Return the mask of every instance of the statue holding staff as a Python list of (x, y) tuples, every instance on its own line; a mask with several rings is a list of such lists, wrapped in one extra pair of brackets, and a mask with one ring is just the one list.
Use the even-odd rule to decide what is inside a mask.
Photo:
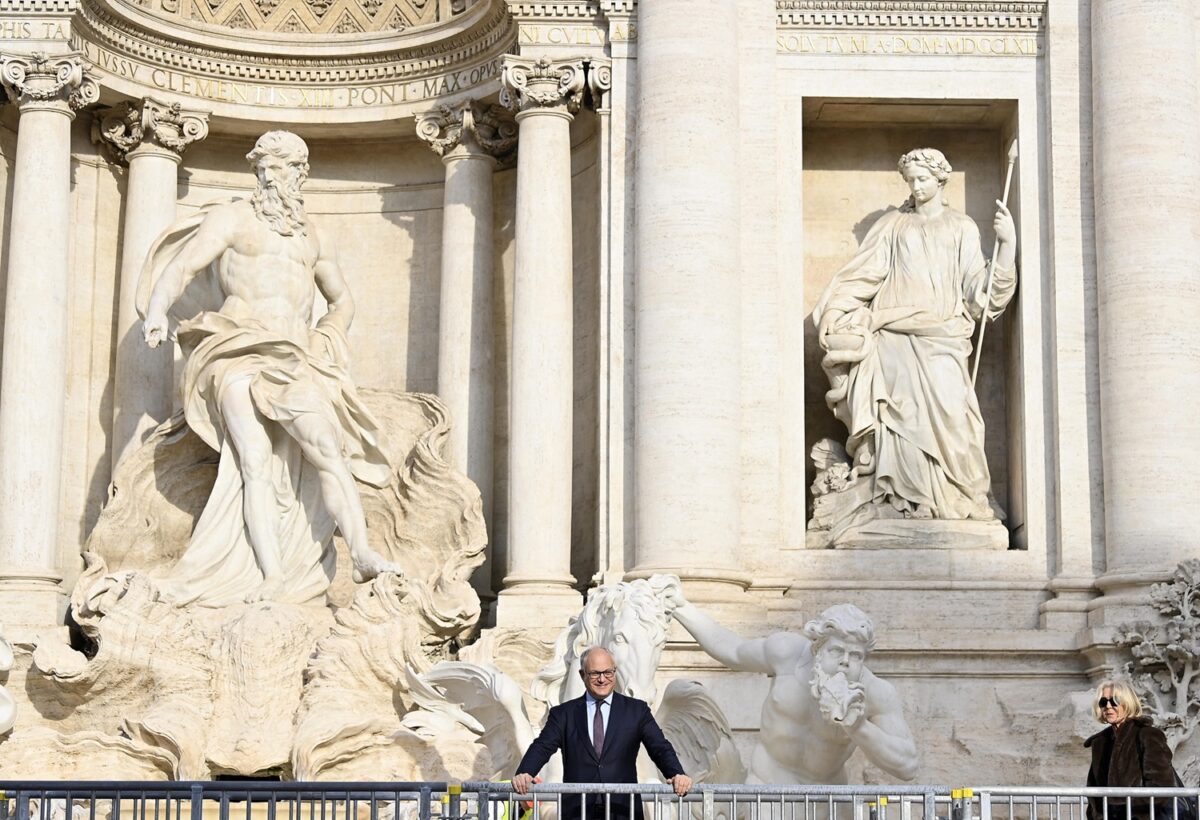
[(984, 451), (984, 424), (968, 365), (975, 323), (998, 317), (1012, 298), (1016, 286), (1014, 222), (1005, 203), (998, 200), (993, 224), (997, 242), (991, 281), (977, 226), (970, 217), (948, 206), (943, 193), (952, 168), (940, 150), (925, 148), (904, 153), (897, 166), (912, 195), (900, 209), (888, 212), (871, 227), (856, 256), (835, 275), (819, 299), (813, 315), (824, 356), (822, 366), (831, 380), (825, 401), (849, 432), (844, 455), (836, 444), (824, 442), (813, 451), (819, 467), (817, 494), (839, 498), (832, 513), (826, 503), (825, 523), (835, 531), (874, 518), (936, 519), (990, 521), (996, 517), (989, 500), (991, 478)]

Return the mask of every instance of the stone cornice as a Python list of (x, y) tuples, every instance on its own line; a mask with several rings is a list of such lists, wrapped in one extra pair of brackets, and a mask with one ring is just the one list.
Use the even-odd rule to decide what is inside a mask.
[(778, 23), (781, 28), (923, 30), (1034, 32), (1043, 28), (1047, 0), (776, 0)]
[(80, 0), (0, 0), (0, 14), (69, 14), (78, 10)]
[(440, 106), (417, 117), (417, 135), (430, 145), (431, 149), (440, 156), (446, 157), (460, 147), (465, 148), (465, 153), (483, 153), (497, 158), (510, 154), (515, 147), (517, 139), (517, 127), (509, 112), (500, 106), (484, 106), (474, 100), (455, 106)]
[(0, 83), (11, 100), (15, 101), (23, 111), (29, 108), (52, 108), (64, 111), (76, 110), (99, 100), (99, 88), (86, 63), (76, 54), (49, 56), (38, 53), (28, 56), (0, 56)]
[(236, 35), (206, 36), (204, 45), (186, 37), (188, 32), (168, 31), (172, 24), (141, 25), (132, 18), (117, 14), (104, 0), (84, 0), (75, 28), (79, 38), (144, 64), (206, 76), (266, 83), (350, 84), (425, 77), (451, 71), (493, 53), (502, 53), (515, 38), (515, 31), (502, 3), (492, 4), (489, 14), (468, 30), (446, 38), (424, 37), (414, 43), (412, 37), (400, 35), (388, 38), (372, 38), (373, 48), (356, 46), (351, 55), (333, 48), (313, 49), (313, 39), (286, 41), (278, 39), (258, 41)]
[(127, 161), (129, 153), (144, 145), (151, 146), (180, 157), (187, 146), (205, 138), (208, 132), (208, 119), (206, 113), (185, 110), (178, 104), (166, 104), (147, 98), (138, 103), (123, 102), (112, 108), (98, 112), (93, 124), (92, 140), (106, 145), (119, 161)]
[(542, 2), (530, 2), (526, 0), (507, 0), (509, 10), (514, 17), (520, 19), (555, 21), (569, 21), (584, 20), (593, 21), (601, 12), (601, 3), (597, 0), (565, 0)]

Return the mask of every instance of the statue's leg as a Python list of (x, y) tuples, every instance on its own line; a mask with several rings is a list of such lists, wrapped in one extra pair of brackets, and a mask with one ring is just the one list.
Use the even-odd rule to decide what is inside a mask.
[(281, 591), (284, 580), (277, 527), (278, 514), (270, 475), (272, 447), (266, 428), (267, 420), (255, 409), (250, 394), (250, 378), (244, 378), (227, 385), (222, 394), (220, 409), (223, 424), (231, 439), (243, 481), (243, 512), (250, 543), (264, 577), (262, 585), (246, 597), (248, 601), (272, 599)]
[(304, 457), (318, 472), (324, 503), (350, 548), (356, 581), (368, 580), (383, 572), (402, 574), (400, 567), (387, 561), (369, 546), (365, 516), (357, 486), (339, 446), (337, 431), (328, 421), (316, 414), (302, 413), (284, 424), (287, 430), (301, 446)]

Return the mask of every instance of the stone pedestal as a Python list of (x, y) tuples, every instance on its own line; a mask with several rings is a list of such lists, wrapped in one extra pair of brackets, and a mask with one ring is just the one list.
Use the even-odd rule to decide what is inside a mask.
[(99, 89), (79, 56), (34, 57), (0, 57), (0, 81), (20, 111), (10, 227), (2, 373), (0, 377), (0, 606), (10, 638), (19, 638), (26, 629), (53, 625), (60, 620), (58, 536), (62, 440), (68, 355), (68, 315), (70, 224), (70, 126), (77, 109), (96, 100)]
[(207, 136), (207, 116), (145, 98), (138, 104), (125, 103), (98, 114), (93, 137), (107, 145), (118, 160), (128, 163), (128, 171), (116, 332), (117, 344), (115, 371), (113, 433), (111, 443), (113, 469), (129, 450), (140, 445), (150, 429), (168, 418), (172, 410), (172, 356), (169, 344), (152, 350), (144, 342), (136, 306), (137, 284), (150, 247), (159, 234), (175, 221), (178, 169), (186, 146)]
[(634, 420), (636, 566), (631, 574), (640, 577), (664, 571), (716, 583), (743, 584), (746, 579), (739, 573), (740, 375), (741, 322), (738, 283), (739, 221), (737, 72), (725, 69), (737, 65), (737, 2), (728, 0), (698, 5), (687, 0), (658, 0), (638, 7), (637, 194), (636, 229)]
[(1195, 502), (1200, 495), (1200, 432), (1194, 400), (1200, 393), (1200, 290), (1196, 286), (1195, 261), (1200, 254), (1200, 105), (1197, 95), (1194, 5), (1188, 0), (1112, 0), (1092, 5), (1093, 98), (1095, 209), (1098, 281), (1100, 376), (1107, 572), (1097, 583), (1104, 593), (1101, 611), (1106, 624), (1137, 612), (1147, 583), (1165, 579), (1178, 561), (1196, 554)]
[[(516, 112), (520, 143), (517, 167), (511, 397), (510, 414), (508, 571), (498, 603), (497, 624), (506, 626), (527, 620), (546, 624), (545, 601), (562, 597), (565, 610), (577, 610), (580, 600), (570, 570), (571, 521), (573, 365), (572, 237), (570, 123), (582, 96), (585, 78), (582, 60), (553, 61), (506, 58), (503, 78), (505, 102)], [(538, 596), (538, 611), (529, 611), (530, 595)]]

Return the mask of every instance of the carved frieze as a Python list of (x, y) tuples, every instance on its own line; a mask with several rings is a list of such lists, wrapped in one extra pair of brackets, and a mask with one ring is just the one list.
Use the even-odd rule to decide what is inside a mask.
[(474, 101), (454, 106), (441, 106), (417, 117), (417, 134), (440, 156), (446, 156), (461, 147), (472, 153), (482, 152), (498, 158), (510, 153), (516, 146), (517, 126), (508, 111), (498, 105), (486, 106)]
[(8, 96), (24, 110), (28, 107), (54, 107), (67, 106), (73, 111), (96, 101), (99, 96), (99, 88), (89, 68), (77, 54), (60, 55), (49, 57), (39, 52), (29, 56), (0, 56), (0, 82)]
[(398, 31), (448, 22), (480, 0), (116, 0), (170, 19), (189, 20), (222, 27), (241, 30), (323, 34), (352, 34), (382, 31)]
[(1046, 0), (776, 0), (778, 53), (829, 55), (1019, 57), (1035, 57), (1043, 53)]
[[(504, 48), (514, 37), (510, 20), (499, 3), (475, 25), (442, 38), (422, 38), (410, 43), (403, 40), (380, 43), (371, 49), (339, 49), (313, 48), (313, 43), (298, 43), (291, 50), (256, 49), (252, 43), (231, 38), (226, 48), (211, 40), (182, 43), (178, 37), (141, 27), (98, 0), (84, 0), (76, 25), (83, 50), (103, 51), (112, 57), (98, 59), (100, 67), (122, 76), (142, 74), (153, 82), (152, 68), (139, 72), (141, 62), (173, 71), (186, 72), (227, 80), (338, 85), (422, 77), (474, 63), (482, 56)], [(129, 66), (113, 60), (128, 57)]]
[(519, 113), (535, 109), (563, 107), (570, 112), (576, 112), (580, 105), (585, 84), (584, 61), (580, 59), (571, 60), (525, 59), (510, 56), (505, 58), (502, 76), (501, 103), (513, 111)]
[(204, 138), (208, 132), (207, 114), (184, 110), (178, 103), (168, 104), (147, 98), (138, 103), (123, 102), (112, 108), (99, 112), (93, 124), (93, 141), (106, 145), (118, 161), (127, 161), (127, 154), (143, 145), (150, 145), (180, 156), (187, 146)]
[(779, 28), (899, 29), (997, 31), (1037, 31), (1043, 27), (1046, 4), (1045, 0), (776, 0)]

